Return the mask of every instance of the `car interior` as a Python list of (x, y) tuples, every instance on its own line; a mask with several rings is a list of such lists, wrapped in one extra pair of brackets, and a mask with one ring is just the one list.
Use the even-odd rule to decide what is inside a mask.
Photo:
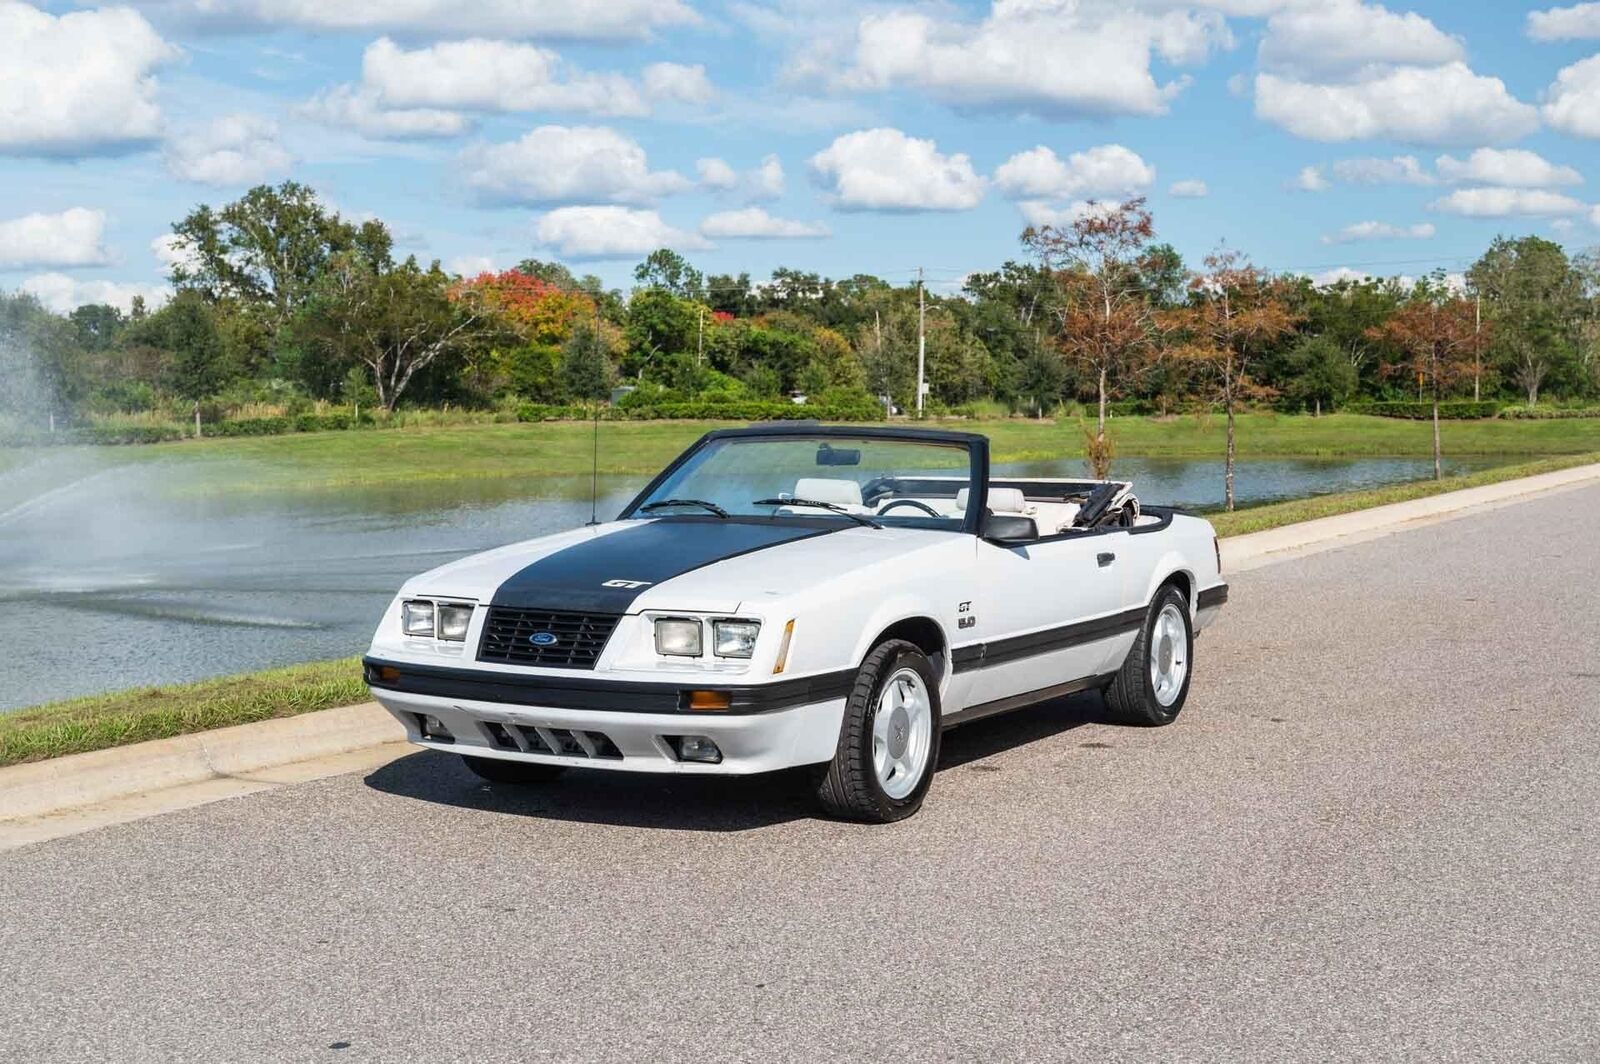
[[(1031, 531), (1020, 521), (1007, 521), (1007, 539), (1017, 540), (1158, 522), (1154, 516), (1142, 515), (1129, 483), (1113, 481), (991, 478), (987, 492), (986, 515), (1021, 519), (1032, 523)], [(803, 477), (797, 479), (791, 497), (839, 507), (850, 513), (873, 518), (896, 517), (964, 518), (969, 505), (969, 490), (964, 479), (937, 477), (890, 477), (877, 478), (864, 485), (851, 478)], [(804, 512), (798, 507), (784, 512)]]

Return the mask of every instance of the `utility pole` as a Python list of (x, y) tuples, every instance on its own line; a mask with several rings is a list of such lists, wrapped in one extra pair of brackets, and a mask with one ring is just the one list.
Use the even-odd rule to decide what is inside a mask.
[(697, 365), (703, 364), (703, 329), (704, 305), (699, 307), (697, 334)]
[(916, 405), (917, 417), (921, 419), (924, 412), (925, 384), (925, 308), (923, 268), (919, 266), (918, 273), (919, 325), (918, 330), (918, 363)]

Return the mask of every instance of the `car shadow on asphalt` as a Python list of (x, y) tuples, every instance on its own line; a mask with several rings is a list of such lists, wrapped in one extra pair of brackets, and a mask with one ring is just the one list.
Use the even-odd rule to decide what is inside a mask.
[[(747, 777), (679, 777), (574, 769), (548, 785), (526, 786), (487, 783), (469, 771), (455, 755), (433, 751), (419, 751), (382, 766), (365, 777), (366, 785), (379, 792), (426, 802), (507, 815), (625, 827), (717, 832), (751, 830), (820, 816), (810, 792), (810, 770), (798, 769)], [(1053, 701), (954, 728), (944, 734), (938, 772), (978, 766), (988, 758), (1104, 719), (1104, 705), (1099, 695), (1092, 693)]]

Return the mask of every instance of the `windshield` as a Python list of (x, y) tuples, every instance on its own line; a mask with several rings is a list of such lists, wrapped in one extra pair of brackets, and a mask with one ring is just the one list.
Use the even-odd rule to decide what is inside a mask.
[(787, 517), (949, 529), (962, 528), (971, 477), (971, 453), (966, 444), (891, 438), (836, 436), (761, 436), (714, 439), (694, 453), (623, 516), (633, 518), (694, 515)]

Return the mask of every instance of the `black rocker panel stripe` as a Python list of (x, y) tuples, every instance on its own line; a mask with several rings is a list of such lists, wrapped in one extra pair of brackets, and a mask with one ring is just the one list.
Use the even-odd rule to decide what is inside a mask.
[(1197, 598), (1197, 609), (1204, 609), (1225, 604), (1228, 600), (1228, 585), (1224, 583), (1199, 591)]
[[(792, 518), (768, 521), (709, 517), (641, 521), (634, 527), (599, 535), (541, 558), (505, 580), (496, 591), (490, 605), (599, 614), (624, 614), (647, 589), (702, 567), (748, 553), (839, 530), (843, 524)], [(605, 586), (614, 580), (637, 586)]]
[(1010, 662), (1037, 655), (1078, 646), (1101, 639), (1137, 630), (1144, 621), (1147, 608), (1142, 606), (1112, 615), (984, 643), (955, 648), (951, 653), (954, 672), (962, 672)]

